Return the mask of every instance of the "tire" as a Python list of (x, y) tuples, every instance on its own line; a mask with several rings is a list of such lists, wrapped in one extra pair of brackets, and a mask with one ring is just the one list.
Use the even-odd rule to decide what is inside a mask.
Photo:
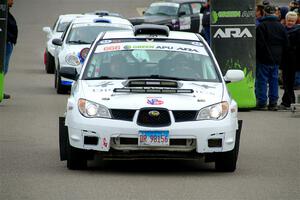
[(60, 156), (60, 161), (67, 160), (67, 151), (68, 135), (68, 128), (69, 127), (65, 126), (65, 117), (59, 117), (59, 140)]
[(55, 64), (54, 57), (46, 50), (45, 66), (45, 69), (48, 74), (53, 74), (55, 70)]
[(236, 135), (235, 146), (233, 150), (226, 152), (218, 153), (216, 154), (215, 167), (216, 170), (222, 172), (234, 172), (236, 169), (236, 165), (238, 157), (239, 149), (240, 137), (242, 125), (242, 121), (239, 121), (239, 128), (236, 132)]
[(80, 149), (75, 148), (70, 145), (69, 138), (67, 141), (67, 168), (71, 170), (83, 170), (87, 168), (87, 160), (85, 151)]
[(57, 94), (67, 94), (68, 90), (69, 89), (65, 86), (61, 84), (61, 77), (58, 72), (59, 69), (58, 67), (58, 70), (55, 70), (55, 82), (54, 80), (55, 84), (55, 89), (56, 87)]

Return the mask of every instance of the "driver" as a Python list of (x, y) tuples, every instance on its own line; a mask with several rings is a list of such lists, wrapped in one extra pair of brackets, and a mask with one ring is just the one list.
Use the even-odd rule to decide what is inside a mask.
[(110, 72), (110, 76), (117, 77), (122, 77), (124, 76), (126, 71), (125, 70), (127, 66), (127, 62), (125, 57), (123, 55), (119, 54), (115, 55), (114, 54), (111, 58), (110, 66), (109, 70)]
[(186, 56), (182, 54), (179, 54), (172, 60), (173, 66), (170, 70), (170, 72), (171, 76), (185, 78), (199, 78), (199, 74), (197, 73), (196, 72), (191, 65), (191, 64), (188, 60)]

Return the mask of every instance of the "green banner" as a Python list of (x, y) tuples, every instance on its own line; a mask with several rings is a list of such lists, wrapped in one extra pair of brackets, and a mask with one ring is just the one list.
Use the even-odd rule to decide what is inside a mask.
[(256, 99), (254, 90), (256, 57), (255, 52), (255, 38), (256, 34), (255, 27), (255, 0), (212, 0), (211, 11), (211, 47), (217, 58), (219, 64), (224, 75), (228, 69), (239, 69), (244, 71), (245, 75), (245, 79), (239, 82), (231, 83), (227, 85), (232, 96), (238, 104), (238, 108), (252, 108), (256, 106)]
[(6, 43), (7, 19), (7, 14), (8, 10), (7, 5), (7, 0), (0, 0), (0, 103), (3, 99), (4, 81), (4, 71), (3, 73), (4, 63), (5, 53)]

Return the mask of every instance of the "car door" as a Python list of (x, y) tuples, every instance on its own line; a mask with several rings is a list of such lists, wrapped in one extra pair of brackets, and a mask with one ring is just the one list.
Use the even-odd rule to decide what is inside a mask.
[(179, 26), (179, 30), (182, 31), (189, 31), (193, 30), (191, 28), (191, 9), (189, 4), (187, 3), (183, 3), (182, 5), (181, 3), (179, 10), (178, 9)]
[(203, 14), (200, 13), (201, 7), (202, 9), (202, 4), (198, 2), (193, 2), (189, 4), (191, 5), (190, 6), (192, 11), (191, 18), (191, 24), (192, 22), (191, 26), (192, 32), (199, 33), (201, 33), (202, 27), (203, 29), (202, 22), (202, 18)]

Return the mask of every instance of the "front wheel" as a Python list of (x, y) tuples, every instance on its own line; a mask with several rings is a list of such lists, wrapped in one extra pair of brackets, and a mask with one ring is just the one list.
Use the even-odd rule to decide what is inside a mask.
[(216, 154), (215, 167), (216, 170), (222, 172), (234, 172), (236, 168), (236, 165), (238, 157), (240, 140), (240, 137), (242, 125), (242, 121), (240, 119), (238, 123), (239, 125), (239, 127), (237, 131), (236, 130), (236, 135), (235, 146), (233, 150), (226, 152), (218, 153)]
[(55, 63), (54, 58), (46, 49), (45, 56), (45, 69), (48, 74), (53, 74), (55, 70)]
[(68, 91), (67, 87), (61, 84), (61, 75), (60, 77), (58, 70), (60, 69), (56, 70), (55, 71), (55, 81), (54, 79), (55, 84), (54, 85), (56, 89), (58, 95), (59, 94), (66, 94)]
[(75, 148), (70, 145), (69, 139), (68, 138), (67, 145), (67, 168), (71, 170), (82, 170), (87, 168), (87, 161), (86, 154), (83, 150)]

